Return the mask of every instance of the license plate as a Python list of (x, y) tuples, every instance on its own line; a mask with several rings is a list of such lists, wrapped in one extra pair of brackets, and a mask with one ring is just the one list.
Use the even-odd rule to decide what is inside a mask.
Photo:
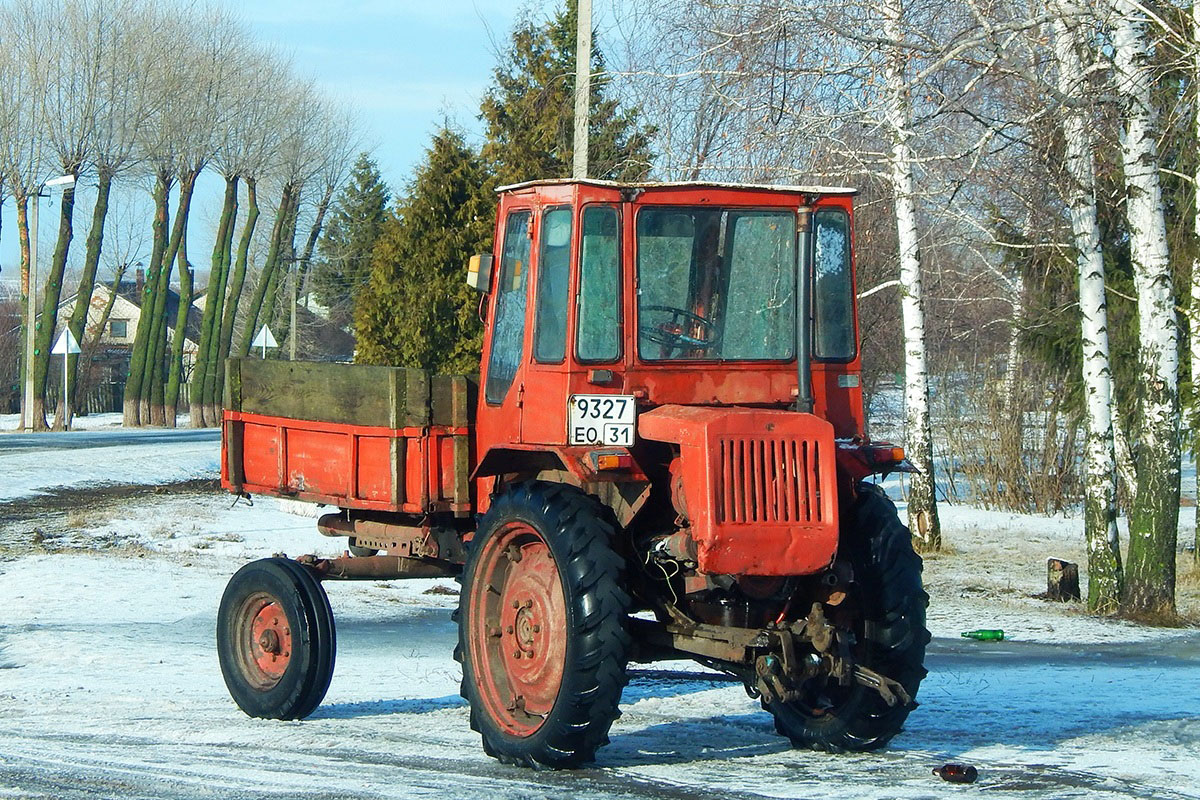
[(631, 446), (634, 441), (634, 432), (636, 415), (634, 397), (618, 395), (572, 395), (568, 405), (568, 440), (570, 445), (602, 445)]

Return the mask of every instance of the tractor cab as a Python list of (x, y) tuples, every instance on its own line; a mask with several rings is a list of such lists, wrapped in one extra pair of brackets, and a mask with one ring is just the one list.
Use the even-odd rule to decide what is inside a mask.
[(839, 439), (862, 435), (863, 419), (854, 296), (851, 189), (682, 183), (620, 184), (602, 181), (551, 180), (523, 183), (500, 189), (495, 255), (473, 274), (474, 285), (488, 293), (479, 428), (482, 445), (632, 445), (630, 426), (613, 424), (634, 408), (609, 404), (607, 395), (630, 397), (639, 411), (669, 405), (807, 410), (831, 423)]
[[(555, 476), (598, 493), (624, 483), (624, 495), (610, 499), (625, 525), (640, 509), (634, 488), (670, 485), (675, 511), (687, 524), (680, 551), (692, 553), (704, 573), (783, 575), (814, 572), (833, 561), (838, 538), (837, 493), (876, 468), (862, 442), (863, 420), (853, 267), (851, 189), (684, 183), (622, 184), (600, 181), (548, 180), (501, 188), (494, 257), (475, 260), (469, 282), (488, 293), (481, 390), (476, 419), (478, 502), (482, 508), (505, 480)], [(840, 485), (837, 475), (842, 460), (851, 466)]]

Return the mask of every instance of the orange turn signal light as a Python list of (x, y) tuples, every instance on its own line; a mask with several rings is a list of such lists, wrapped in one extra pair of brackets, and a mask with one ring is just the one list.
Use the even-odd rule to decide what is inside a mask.
[(899, 463), (905, 460), (905, 451), (903, 447), (891, 446), (884, 446), (882, 447), (874, 447), (873, 452), (876, 463), (891, 462)]
[(603, 470), (624, 469), (632, 466), (632, 457), (626, 454), (608, 453), (594, 453), (592, 457), (596, 470)]

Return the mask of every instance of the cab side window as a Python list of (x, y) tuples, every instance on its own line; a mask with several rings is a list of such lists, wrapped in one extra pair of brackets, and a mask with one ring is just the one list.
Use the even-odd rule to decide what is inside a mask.
[(568, 300), (568, 285), (570, 273), (572, 228), (572, 209), (567, 207), (548, 210), (542, 217), (537, 283), (536, 318), (534, 336), (534, 359), (541, 363), (559, 363), (565, 358)]
[(856, 354), (854, 319), (854, 300), (852, 288), (850, 228), (848, 214), (838, 209), (817, 210), (814, 227), (814, 356), (820, 359), (834, 361), (851, 361)]
[(584, 209), (582, 217), (582, 237), (580, 251), (580, 284), (576, 338), (576, 355), (582, 361), (599, 362), (614, 361), (621, 356), (621, 275), (619, 221), (616, 208), (603, 206), (591, 206)]
[(522, 360), (526, 313), (526, 289), (530, 249), (530, 210), (510, 212), (506, 220), (500, 271), (497, 284), (492, 338), (485, 392), (487, 402), (494, 405), (502, 402), (515, 376), (518, 366)]

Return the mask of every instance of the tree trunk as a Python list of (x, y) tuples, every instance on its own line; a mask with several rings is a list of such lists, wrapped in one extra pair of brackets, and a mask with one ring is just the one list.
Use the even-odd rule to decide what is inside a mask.
[(167, 242), (167, 230), (169, 226), (169, 196), (172, 177), (164, 171), (158, 171), (153, 194), (155, 209), (152, 252), (148, 264), (147, 279), (140, 302), (140, 309), (123, 401), (123, 421), (125, 426), (135, 426), (149, 424), (148, 407), (143, 414), (143, 399), (145, 395), (145, 368), (150, 356), (150, 339), (153, 326), (151, 321), (158, 287), (163, 269), (163, 255)]
[(1021, 361), (1020, 340), (1024, 318), (1024, 302), (1025, 284), (1023, 272), (1019, 268), (1014, 271), (1012, 278), (1012, 306), (1010, 316), (1010, 325), (1005, 374), (1002, 391), (1003, 395), (1003, 408), (1019, 435), (1022, 428), (1021, 411), (1016, 402), (1018, 383), (1018, 375)]
[(298, 188), (293, 195), (294, 199), (284, 223), (277, 262), (278, 266), (273, 270), (272, 277), (264, 303), (264, 325), (276, 326), (277, 340), (281, 342), (290, 336), (290, 326), (278, 330), (277, 317), (280, 308), (279, 289), (283, 276), (290, 274), (295, 278), (294, 270), (298, 269), (295, 256), (295, 234), (297, 226), (300, 198)]
[[(78, 343), (83, 343), (95, 285), (113, 176), (109, 169), (99, 169), (97, 197), (86, 245), (86, 254), (75, 305), (67, 326)], [(83, 393), (76, 390), (80, 355), (68, 356), (68, 389), (61, 394), (58, 415), (60, 419), (65, 412), (65, 397), (72, 397), (72, 408), (78, 409)], [(62, 423), (64, 428), (70, 425), (70, 419), (64, 419)]]
[[(1193, 391), (1200, 390), (1200, 316), (1200, 257), (1193, 258), (1192, 271), (1191, 298), (1190, 348), (1191, 374)], [(1193, 82), (1200, 86), (1200, 2), (1193, 2), (1192, 9), (1193, 39)], [(1196, 167), (1193, 186), (1195, 191), (1194, 228), (1195, 235), (1200, 238), (1200, 161)], [(1195, 514), (1196, 526), (1193, 551), (1193, 559), (1200, 564), (1200, 481), (1198, 481)], [(1200, 102), (1194, 107), (1194, 134), (1196, 142), (1200, 142)], [(1196, 403), (1197, 408), (1192, 427), (1193, 443), (1200, 435), (1200, 403)], [(1193, 462), (1200, 461), (1200, 449), (1193, 445)]]
[(272, 231), (267, 257), (252, 297), (245, 327), (236, 354), (244, 357), (249, 351), (250, 345), (258, 331), (258, 323), (268, 291), (275, 277), (280, 249), (292, 204), (293, 187), (289, 184), (284, 187)]
[(299, 286), (303, 287), (311, 265), (311, 258), (323, 226), (323, 222), (329, 207), (334, 189), (334, 185), (328, 185), (316, 209), (314, 221), (306, 241), (304, 249), (299, 261)]
[[(1117, 525), (1115, 456), (1112, 417), (1112, 393), (1108, 335), (1104, 263), (1097, 220), (1093, 155), (1094, 147), (1084, 112), (1064, 107), (1062, 125), (1065, 144), (1065, 166), (1070, 180), (1068, 201), (1077, 256), (1082, 335), (1082, 364), (1087, 426), (1084, 473), (1085, 487), (1084, 525), (1088, 559), (1088, 609), (1095, 613), (1110, 613), (1118, 610), (1122, 577)], [(1077, 97), (1086, 87), (1075, 34), (1061, 18), (1067, 16), (1060, 7), (1060, 18), (1054, 22), (1054, 44), (1058, 67), (1058, 90), (1067, 97)]]
[(257, 202), (256, 179), (247, 177), (247, 216), (239, 243), (236, 263), (232, 280), (222, 317), (216, 364), (215, 384), (208, 401), (212, 406), (214, 416), (219, 415), (219, 409), (223, 403), (224, 363), (231, 351), (234, 324), (244, 285), (247, 268), (249, 248), (260, 212)]
[(174, 330), (171, 340), (172, 345), (169, 366), (169, 373), (165, 393), (165, 426), (172, 428), (176, 427), (177, 409), (183, 370), (183, 359), (188, 317), (193, 295), (193, 273), (187, 258), (187, 230), (185, 225), (180, 238), (177, 259), (180, 281), (179, 302)]
[(189, 412), (192, 426), (197, 428), (217, 424), (215, 420), (206, 415), (206, 387), (211, 384), (211, 373), (216, 367), (212, 345), (215, 337), (219, 337), (219, 323), (229, 272), (233, 228), (236, 220), (238, 183), (240, 179), (235, 175), (226, 177), (225, 195), (216, 238), (213, 249), (200, 338), (192, 380)]
[(166, 426), (166, 398), (165, 389), (168, 330), (166, 308), (172, 266), (176, 258), (187, 222), (191, 198), (199, 171), (193, 170), (181, 176), (177, 212), (172, 227), (170, 239), (163, 257), (163, 273), (165, 280), (160, 282), (155, 300), (154, 326), (151, 336), (151, 359), (147, 364), (147, 370), (143, 379), (144, 385), (148, 382), (148, 392), (144, 391), (143, 396), (148, 406), (151, 425)]
[(1125, 613), (1161, 619), (1175, 618), (1175, 555), (1179, 506), (1180, 465), (1177, 330), (1157, 153), (1158, 117), (1153, 101), (1145, 15), (1131, 0), (1115, 0), (1117, 15), (1113, 36), (1118, 87), (1123, 96), (1125, 117), (1120, 137), (1127, 195), (1126, 209), (1139, 318), (1138, 399), (1140, 439), (1136, 459), (1138, 489), (1131, 514), (1129, 556), (1122, 602)]
[(885, 36), (891, 41), (886, 76), (887, 120), (892, 140), (892, 150), (889, 158), (898, 234), (906, 379), (905, 398), (906, 453), (918, 471), (912, 477), (908, 506), (909, 525), (919, 550), (937, 550), (941, 548), (941, 533), (935, 494), (934, 470), (925, 335), (922, 279), (918, 240), (912, 151), (909, 142), (912, 136), (908, 90), (905, 84), (906, 51), (902, 50), (902, 0), (888, 0), (883, 5)]
[(73, 215), (75, 190), (73, 185), (63, 191), (60, 207), (60, 220), (58, 237), (42, 302), (40, 317), (35, 326), (35, 350), (33, 362), (34, 388), (34, 404), (32, 416), (35, 429), (42, 430), (47, 428), (45, 409), (45, 396), (50, 363), (50, 352), (53, 342), (67, 257), (73, 236)]

